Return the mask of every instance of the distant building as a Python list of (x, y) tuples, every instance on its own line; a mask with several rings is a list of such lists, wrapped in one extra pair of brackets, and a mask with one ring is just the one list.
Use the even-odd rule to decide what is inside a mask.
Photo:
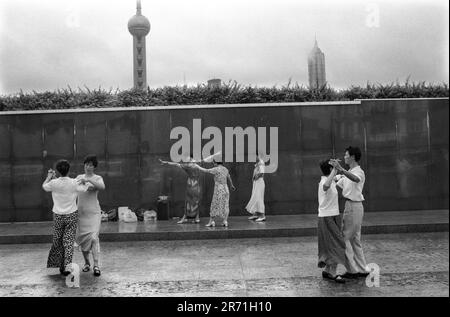
[(208, 87), (215, 88), (219, 88), (221, 85), (221, 79), (210, 79), (212, 80), (208, 80)]
[(325, 61), (325, 55), (320, 49), (317, 44), (317, 40), (315, 40), (315, 44), (311, 52), (308, 57), (308, 63), (309, 83), (309, 87), (314, 89), (322, 87), (326, 84)]
[(150, 22), (146, 17), (142, 15), (141, 10), (141, 1), (137, 0), (137, 10), (136, 14), (129, 20), (128, 24), (128, 28), (129, 32), (133, 35), (133, 74), (134, 88), (143, 90), (147, 88), (146, 61), (146, 43), (145, 36), (149, 34), (150, 28)]

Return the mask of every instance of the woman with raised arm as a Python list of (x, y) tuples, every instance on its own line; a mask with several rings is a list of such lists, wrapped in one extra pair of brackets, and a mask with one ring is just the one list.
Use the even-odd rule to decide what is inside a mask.
[(187, 185), (185, 197), (185, 208), (184, 213), (181, 220), (176, 223), (180, 224), (188, 222), (188, 219), (193, 219), (192, 222), (195, 223), (200, 223), (200, 210), (201, 188), (199, 180), (200, 175), (199, 171), (196, 167), (195, 160), (190, 156), (188, 162), (184, 163), (177, 163), (159, 160), (162, 165), (175, 166), (180, 168), (186, 173), (188, 177), (187, 181)]
[(61, 177), (56, 178), (56, 172), (50, 169), (47, 176), (41, 187), (47, 192), (52, 192), (53, 206), (52, 210), (54, 214), (53, 241), (48, 257), (47, 264), (47, 268), (60, 267), (60, 273), (67, 277), (71, 272), (68, 266), (72, 263), (75, 237), (78, 223), (79, 212), (77, 210), (77, 197), (78, 193), (87, 191), (88, 187), (73, 179), (68, 176), (70, 168), (70, 163), (66, 160), (59, 160), (56, 164), (56, 169)]
[(76, 179), (82, 184), (86, 184), (88, 188), (87, 192), (78, 194), (78, 210), (79, 214), (78, 223), (78, 230), (76, 236), (76, 243), (80, 246), (85, 262), (82, 271), (87, 273), (90, 269), (90, 263), (89, 254), (92, 253), (93, 263), (93, 270), (94, 276), (100, 276), (101, 272), (99, 266), (99, 255), (100, 249), (99, 238), (99, 234), (101, 222), (101, 208), (98, 199), (98, 192), (105, 189), (105, 185), (103, 179), (100, 175), (95, 174), (95, 169), (98, 165), (98, 161), (96, 155), (88, 155), (84, 161), (84, 174), (78, 175)]
[(261, 222), (266, 220), (265, 216), (264, 193), (265, 189), (264, 174), (265, 170), (264, 169), (265, 165), (263, 159), (259, 155), (253, 172), (253, 184), (251, 197), (246, 207), (246, 211), (253, 215), (248, 218), (250, 220), (254, 220), (257, 222)]
[(318, 187), (318, 251), (318, 267), (323, 268), (322, 277), (325, 279), (333, 280), (338, 283), (345, 283), (344, 278), (337, 274), (338, 264), (345, 265), (346, 261), (345, 254), (345, 245), (343, 233), (341, 231), (341, 219), (339, 211), (338, 194), (334, 179), (338, 171), (330, 164), (330, 159), (319, 162), (322, 175)]
[(212, 200), (210, 210), (210, 219), (206, 227), (215, 227), (215, 218), (218, 217), (222, 219), (222, 224), (224, 227), (228, 227), (229, 205), (229, 198), (230, 196), (227, 182), (230, 182), (231, 188), (234, 192), (235, 188), (227, 168), (223, 166), (222, 162), (214, 158), (214, 168), (206, 169), (196, 165), (197, 169), (203, 172), (209, 173), (214, 175), (215, 186)]

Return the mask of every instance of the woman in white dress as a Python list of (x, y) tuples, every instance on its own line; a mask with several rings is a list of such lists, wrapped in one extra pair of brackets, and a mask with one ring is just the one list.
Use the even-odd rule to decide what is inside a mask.
[(88, 272), (90, 269), (90, 263), (89, 254), (92, 253), (93, 261), (94, 262), (93, 271), (95, 276), (100, 276), (101, 274), (99, 267), (99, 254), (100, 250), (99, 235), (101, 220), (101, 210), (98, 198), (98, 191), (106, 189), (103, 179), (100, 175), (96, 175), (94, 171), (98, 164), (97, 159), (95, 155), (88, 155), (84, 161), (84, 166), (85, 174), (79, 175), (76, 178), (83, 184), (88, 185), (88, 191), (78, 195), (78, 210), (79, 214), (78, 221), (78, 229), (76, 237), (76, 243), (80, 246), (85, 262), (82, 272)]
[(265, 166), (264, 162), (259, 155), (256, 163), (253, 174), (253, 185), (251, 198), (246, 207), (246, 210), (253, 215), (249, 217), (249, 220), (254, 220), (257, 222), (261, 222), (266, 220), (265, 213), (264, 197), (265, 185), (264, 178)]

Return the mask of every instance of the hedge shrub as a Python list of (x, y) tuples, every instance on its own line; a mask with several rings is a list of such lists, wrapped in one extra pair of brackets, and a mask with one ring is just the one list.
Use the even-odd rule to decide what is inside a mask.
[(181, 105), (228, 104), (263, 103), (303, 102), (310, 101), (347, 101), (357, 99), (408, 98), (418, 98), (449, 97), (449, 91), (448, 84), (428, 84), (424, 82), (411, 83), (407, 81), (403, 84), (393, 83), (385, 85), (368, 83), (366, 87), (352, 86), (348, 89), (338, 90), (325, 86), (319, 89), (311, 89), (301, 86), (288, 84), (280, 88), (276, 88), (244, 86), (231, 81), (219, 87), (209, 87), (205, 85), (199, 85), (191, 87), (182, 87), (178, 86), (150, 89), (146, 91), (128, 90), (120, 91), (104, 90), (100, 88), (96, 90), (91, 90), (87, 88), (74, 91), (70, 88), (49, 92), (20, 93), (0, 96), (0, 111), (27, 110), (67, 109), (82, 108), (127, 107)]

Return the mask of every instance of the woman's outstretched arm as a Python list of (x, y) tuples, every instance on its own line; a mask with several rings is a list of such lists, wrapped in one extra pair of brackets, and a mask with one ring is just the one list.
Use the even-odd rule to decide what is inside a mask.
[(181, 164), (172, 162), (170, 162), (159, 159), (159, 160), (162, 165), (166, 165), (180, 167), (181, 169)]
[(202, 167), (197, 164), (194, 164), (194, 167), (202, 172), (213, 174), (214, 174), (215, 168), (207, 169)]

